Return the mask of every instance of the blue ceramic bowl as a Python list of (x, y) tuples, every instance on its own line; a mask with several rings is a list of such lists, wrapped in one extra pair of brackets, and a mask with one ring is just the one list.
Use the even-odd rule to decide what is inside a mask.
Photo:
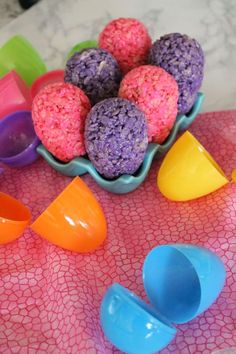
[(143, 268), (143, 281), (146, 293), (151, 303), (158, 312), (172, 323), (185, 323), (191, 320), (210, 307), (218, 296), (224, 285), (226, 275), (224, 266), (219, 257), (208, 249), (198, 246), (187, 244), (171, 244), (156, 247), (146, 257)]
[(100, 309), (100, 319), (103, 330), (106, 336), (117, 348), (126, 353), (135, 354), (149, 354), (154, 353), (160, 350), (170, 343), (170, 342), (175, 336), (176, 330), (168, 321), (161, 318), (156, 311), (127, 289), (116, 283), (108, 289), (103, 298)]
[(174, 126), (167, 140), (161, 145), (154, 143), (150, 143), (148, 146), (143, 163), (134, 175), (123, 175), (113, 180), (106, 179), (100, 175), (92, 164), (89, 159), (81, 157), (74, 158), (74, 159), (67, 163), (63, 163), (59, 161), (41, 144), (37, 149), (38, 153), (47, 161), (49, 165), (62, 174), (68, 176), (80, 176), (88, 172), (94, 180), (104, 189), (113, 193), (122, 194), (130, 192), (136, 189), (145, 179), (151, 166), (154, 156), (158, 153), (165, 153), (170, 148), (179, 132), (188, 128), (197, 116), (200, 110), (204, 97), (203, 93), (198, 93), (196, 101), (191, 111), (186, 115), (178, 115)]

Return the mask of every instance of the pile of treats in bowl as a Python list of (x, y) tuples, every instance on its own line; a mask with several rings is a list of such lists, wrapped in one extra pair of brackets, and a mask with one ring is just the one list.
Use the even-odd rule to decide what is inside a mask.
[(138, 19), (120, 18), (110, 22), (99, 35), (98, 47), (83, 49), (75, 53), (68, 59), (65, 69), (64, 82), (50, 84), (40, 91), (34, 99), (32, 109), (32, 115), (36, 134), (51, 154), (62, 162), (67, 162), (76, 157), (87, 155), (90, 160), (100, 174), (107, 179), (113, 179), (125, 174), (134, 174), (142, 164), (148, 144), (152, 142), (162, 144), (168, 136), (176, 120), (177, 114), (185, 114), (190, 111), (194, 103), (203, 79), (204, 59), (203, 50), (197, 41), (188, 36), (177, 33), (168, 34), (153, 42), (145, 26)]

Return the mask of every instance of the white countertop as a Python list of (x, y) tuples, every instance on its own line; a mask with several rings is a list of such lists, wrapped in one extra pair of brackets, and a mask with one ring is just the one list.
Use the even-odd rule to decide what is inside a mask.
[(38, 49), (50, 68), (57, 68), (62, 67), (65, 56), (71, 47), (82, 40), (96, 39), (99, 32), (111, 18), (121, 17), (135, 17), (141, 19), (148, 28), (154, 40), (166, 33), (177, 32), (185, 33), (197, 39), (203, 47), (206, 57), (205, 76), (203, 86), (201, 90), (206, 96), (202, 111), (223, 110), (236, 108), (236, 0), (230, 0), (121, 0), (117, 1), (113, 0), (42, 0), (38, 4), (6, 26), (0, 30), (0, 44), (4, 43), (9, 37), (15, 34), (23, 34)]
[(18, 16), (23, 12), (23, 10), (20, 5), (18, 0), (1, 0), (0, 9), (0, 28), (7, 24), (12, 20)]

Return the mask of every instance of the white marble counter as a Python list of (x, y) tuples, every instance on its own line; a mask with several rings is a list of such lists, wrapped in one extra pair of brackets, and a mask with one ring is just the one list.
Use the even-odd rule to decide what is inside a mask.
[(21, 34), (27, 37), (41, 53), (50, 68), (62, 67), (65, 56), (71, 46), (82, 40), (97, 38), (98, 33), (111, 18), (120, 17), (137, 17), (145, 23), (154, 39), (166, 33), (175, 32), (185, 33), (196, 38), (202, 45), (206, 55), (205, 77), (202, 89), (206, 96), (203, 111), (220, 110), (236, 108), (236, 0), (121, 0), (117, 1), (113, 0), (42, 0), (34, 7), (0, 30), (0, 45), (13, 34)]
[(7, 24), (12, 20), (18, 16), (23, 12), (23, 9), (21, 8), (18, 0), (1, 0), (0, 3), (0, 28), (1, 28)]

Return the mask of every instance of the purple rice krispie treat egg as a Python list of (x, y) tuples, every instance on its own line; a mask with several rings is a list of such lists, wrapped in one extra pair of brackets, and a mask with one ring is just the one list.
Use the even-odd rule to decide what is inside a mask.
[(147, 126), (144, 114), (135, 104), (125, 99), (119, 98), (111, 98), (102, 101), (95, 105), (89, 113), (86, 119), (85, 130), (85, 147), (90, 160), (101, 175), (109, 179), (115, 178), (123, 174), (134, 174), (138, 169), (143, 161), (148, 144), (148, 139)]
[(88, 48), (76, 53), (67, 61), (65, 71), (65, 81), (74, 85), (82, 89), (89, 98), (93, 105), (95, 104), (103, 99), (113, 97), (117, 95), (118, 90), (121, 77), (121, 72), (118, 64), (115, 58), (109, 53), (106, 50), (98, 48)]
[(163, 36), (158, 40), (153, 43), (149, 55), (149, 63), (161, 67), (174, 77), (178, 84), (179, 91), (178, 108), (178, 112), (184, 114), (190, 111), (195, 101), (199, 89), (202, 83), (204, 67), (204, 53), (199, 43), (194, 39), (184, 34), (176, 33), (171, 33)]

